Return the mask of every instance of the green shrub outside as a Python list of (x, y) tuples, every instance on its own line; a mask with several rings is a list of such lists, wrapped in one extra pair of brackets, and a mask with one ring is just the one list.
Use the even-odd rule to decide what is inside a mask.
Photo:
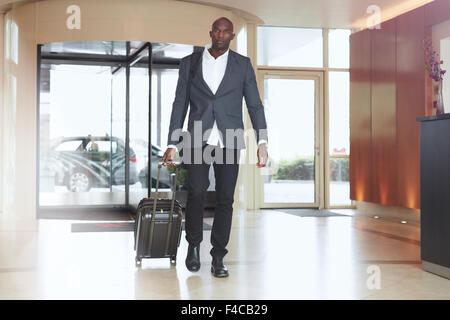
[[(272, 179), (277, 180), (314, 180), (314, 157), (307, 157), (291, 160), (287, 160), (283, 159), (279, 161), (278, 165), (278, 169), (276, 173), (272, 176)], [(330, 177), (331, 181), (349, 181), (349, 158), (330, 158)], [(339, 165), (341, 167), (340, 174), (339, 171)], [(341, 180), (339, 178), (339, 173), (340, 175)]]
[(307, 158), (302, 158), (291, 160), (287, 160), (283, 159), (278, 162), (278, 168), (277, 172), (273, 175), (272, 179), (279, 180), (314, 180), (314, 157), (309, 157)]

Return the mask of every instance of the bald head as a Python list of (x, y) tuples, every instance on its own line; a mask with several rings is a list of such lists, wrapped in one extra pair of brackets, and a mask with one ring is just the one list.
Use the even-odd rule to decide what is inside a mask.
[(233, 32), (233, 23), (229, 19), (225, 17), (221, 17), (214, 21), (210, 32), (210, 36), (212, 41), (211, 48), (214, 52), (215, 51), (220, 54), (229, 49), (230, 41), (234, 39), (235, 35)]
[(229, 19), (225, 17), (222, 17), (215, 20), (212, 25), (212, 30), (218, 24), (227, 24), (232, 33), (233, 31), (233, 23)]

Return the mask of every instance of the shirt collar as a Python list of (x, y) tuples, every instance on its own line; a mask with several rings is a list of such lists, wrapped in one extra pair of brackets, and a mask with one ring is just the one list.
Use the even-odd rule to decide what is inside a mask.
[(221, 55), (216, 59), (211, 55), (208, 49), (211, 48), (211, 44), (207, 44), (205, 47), (203, 54), (203, 56), (207, 58), (208, 59), (217, 60), (227, 58), (230, 50), (228, 48), (226, 52)]

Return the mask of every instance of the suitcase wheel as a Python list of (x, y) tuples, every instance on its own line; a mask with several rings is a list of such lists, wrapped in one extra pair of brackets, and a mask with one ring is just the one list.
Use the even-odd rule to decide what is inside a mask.
[(137, 265), (141, 264), (141, 259), (140, 258), (136, 258), (135, 260), (136, 264)]
[(176, 256), (171, 256), (170, 259), (171, 264), (176, 264)]

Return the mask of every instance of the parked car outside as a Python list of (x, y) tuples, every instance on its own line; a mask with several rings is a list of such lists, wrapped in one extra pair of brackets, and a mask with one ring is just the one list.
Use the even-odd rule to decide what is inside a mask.
[[(117, 137), (103, 136), (95, 136), (87, 135), (89, 136), (65, 137), (55, 140), (50, 148), (49, 159), (52, 163), (51, 167), (55, 169), (55, 185), (66, 186), (71, 192), (86, 192), (93, 188), (108, 188), (113, 185), (125, 185), (125, 146), (124, 141)], [(138, 182), (137, 169), (136, 165), (138, 160), (134, 151), (130, 147), (129, 166), (129, 176), (130, 184), (134, 184)]]

